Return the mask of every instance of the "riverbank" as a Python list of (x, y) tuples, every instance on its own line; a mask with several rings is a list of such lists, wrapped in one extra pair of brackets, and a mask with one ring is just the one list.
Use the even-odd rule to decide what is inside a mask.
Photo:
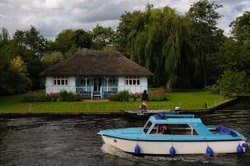
[[(137, 110), (140, 104), (140, 101), (134, 102), (117, 102), (105, 101), (95, 102), (91, 101), (73, 102), (22, 102), (23, 95), (16, 95), (10, 96), (0, 97), (0, 113), (61, 113), (108, 113), (113, 112), (113, 113), (117, 112), (121, 110)], [(229, 101), (229, 100), (225, 99), (221, 96), (212, 94), (210, 92), (198, 91), (193, 92), (174, 92), (168, 93), (168, 101), (154, 102), (149, 102), (149, 109), (155, 110), (162, 109), (172, 109), (177, 106), (181, 107), (183, 111), (184, 110), (199, 110), (208, 109)]]

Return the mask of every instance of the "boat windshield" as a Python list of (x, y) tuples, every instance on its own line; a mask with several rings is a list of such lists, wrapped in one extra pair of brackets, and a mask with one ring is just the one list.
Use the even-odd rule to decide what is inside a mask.
[(147, 133), (150, 128), (152, 124), (150, 121), (148, 121), (145, 126), (143, 130), (145, 134)]

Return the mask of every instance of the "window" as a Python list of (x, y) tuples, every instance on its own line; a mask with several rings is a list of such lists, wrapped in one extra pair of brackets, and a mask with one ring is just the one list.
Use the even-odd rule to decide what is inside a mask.
[(134, 77), (127, 77), (125, 80), (125, 84), (128, 85), (140, 85), (140, 77), (132, 76)]
[(68, 85), (68, 78), (63, 76), (61, 77), (55, 77), (54, 80), (54, 85)]
[(145, 126), (143, 130), (145, 134), (147, 133), (152, 124), (150, 121), (148, 121)]
[(85, 86), (85, 85), (89, 85), (89, 79), (87, 78), (88, 79), (84, 78), (81, 78), (80, 81), (80, 85)]
[(195, 129), (188, 124), (170, 124), (168, 125), (171, 131), (171, 134), (174, 135), (198, 135), (198, 134)]

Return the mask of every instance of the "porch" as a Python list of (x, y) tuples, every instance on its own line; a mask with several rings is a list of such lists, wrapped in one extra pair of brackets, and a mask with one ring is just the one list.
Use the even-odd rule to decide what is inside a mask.
[(108, 98), (109, 94), (118, 92), (118, 77), (108, 76), (79, 76), (75, 78), (76, 83), (75, 81), (76, 88), (75, 92), (80, 94), (86, 99), (104, 99)]

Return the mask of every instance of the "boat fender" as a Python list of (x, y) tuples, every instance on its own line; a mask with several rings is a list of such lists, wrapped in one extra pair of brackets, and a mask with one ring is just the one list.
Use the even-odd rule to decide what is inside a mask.
[(244, 143), (243, 142), (242, 147), (246, 148), (250, 146), (246, 143)]
[(135, 147), (134, 151), (136, 155), (139, 155), (140, 153), (140, 148), (138, 144), (135, 146)]
[(244, 152), (243, 147), (239, 144), (237, 147), (237, 152), (238, 154), (242, 154)]
[(170, 156), (173, 157), (175, 156), (176, 152), (175, 148), (172, 146), (169, 151)]
[(213, 154), (213, 149), (211, 147), (207, 146), (206, 152), (208, 156), (212, 156)]

